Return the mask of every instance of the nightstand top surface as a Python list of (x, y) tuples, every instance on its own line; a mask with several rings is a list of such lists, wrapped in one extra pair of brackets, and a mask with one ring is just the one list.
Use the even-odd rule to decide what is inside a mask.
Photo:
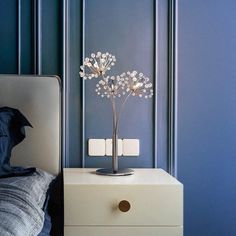
[(163, 170), (161, 169), (134, 169), (134, 174), (127, 176), (104, 176), (95, 174), (96, 169), (82, 168), (64, 168), (64, 184), (77, 184), (84, 185), (82, 184), (107, 185), (163, 185), (183, 185), (173, 177)]

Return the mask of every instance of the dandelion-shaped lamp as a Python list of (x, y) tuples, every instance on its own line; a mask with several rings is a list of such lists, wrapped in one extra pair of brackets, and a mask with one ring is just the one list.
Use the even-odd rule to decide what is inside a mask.
[[(125, 106), (126, 102), (130, 96), (137, 96), (141, 98), (151, 98), (153, 94), (152, 84), (147, 77), (142, 74), (144, 73), (139, 73), (136, 71), (123, 73), (117, 76), (105, 76), (106, 72), (111, 69), (111, 67), (115, 65), (116, 59), (112, 54), (106, 53), (97, 52), (96, 54), (92, 53), (90, 58), (85, 58), (83, 65), (79, 68), (81, 68), (80, 76), (84, 79), (101, 78), (96, 85), (95, 91), (100, 97), (110, 99), (112, 107), (113, 121), (112, 148), (112, 168), (108, 169), (99, 169), (95, 172), (98, 174), (105, 175), (120, 175), (129, 175), (135, 172), (131, 169), (118, 169), (118, 132), (120, 117), (121, 113)], [(118, 110), (116, 100), (116, 99), (122, 99), (120, 105)]]

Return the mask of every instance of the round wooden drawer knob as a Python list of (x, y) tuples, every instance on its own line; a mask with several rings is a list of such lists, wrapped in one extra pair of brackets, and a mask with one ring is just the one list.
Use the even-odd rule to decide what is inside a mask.
[(128, 212), (129, 211), (131, 207), (130, 203), (126, 200), (122, 200), (122, 202), (121, 200), (118, 206), (119, 210), (122, 212)]

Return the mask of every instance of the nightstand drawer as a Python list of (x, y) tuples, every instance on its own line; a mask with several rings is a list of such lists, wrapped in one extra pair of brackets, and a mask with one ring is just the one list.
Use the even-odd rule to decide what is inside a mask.
[(84, 226), (78, 227), (69, 226), (64, 228), (64, 235), (67, 236), (79, 236), (77, 235), (86, 236), (93, 236), (98, 235), (107, 236), (109, 235), (116, 236), (159, 236), (157, 235), (164, 236), (182, 236), (183, 234), (183, 228), (181, 227), (88, 227)]
[[(65, 226), (90, 226), (94, 225), (101, 226), (107, 225), (122, 226), (181, 226), (183, 223), (183, 190), (181, 184), (175, 185), (95, 185), (84, 185), (68, 184), (64, 186)], [(119, 203), (123, 200), (129, 201), (130, 209), (126, 212), (122, 212), (118, 207)]]

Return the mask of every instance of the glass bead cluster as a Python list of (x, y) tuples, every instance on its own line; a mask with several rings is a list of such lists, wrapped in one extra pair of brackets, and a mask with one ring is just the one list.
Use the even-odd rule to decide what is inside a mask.
[(125, 95), (130, 96), (130, 95), (135, 96), (147, 98), (151, 98), (153, 95), (153, 86), (148, 77), (147, 77), (142, 73), (138, 73), (137, 71), (127, 72), (117, 76), (105, 76), (106, 72), (112, 68), (110, 67), (115, 65), (116, 59), (112, 54), (106, 53), (97, 52), (96, 54), (92, 53), (90, 58), (85, 58), (83, 65), (80, 67), (82, 71), (80, 72), (80, 76), (86, 79), (98, 78), (100, 75), (102, 78), (96, 85), (95, 91), (98, 95), (102, 97), (109, 98), (114, 97), (112, 98), (120, 97)]
[(88, 79), (97, 78), (97, 77), (105, 74), (107, 70), (110, 70), (112, 65), (114, 67), (116, 60), (115, 56), (112, 55), (107, 52), (108, 53), (104, 53), (98, 52), (96, 54), (92, 53), (91, 56), (91, 58), (85, 58), (85, 59), (82, 66), (80, 66), (81, 71), (79, 75), (85, 79)]

